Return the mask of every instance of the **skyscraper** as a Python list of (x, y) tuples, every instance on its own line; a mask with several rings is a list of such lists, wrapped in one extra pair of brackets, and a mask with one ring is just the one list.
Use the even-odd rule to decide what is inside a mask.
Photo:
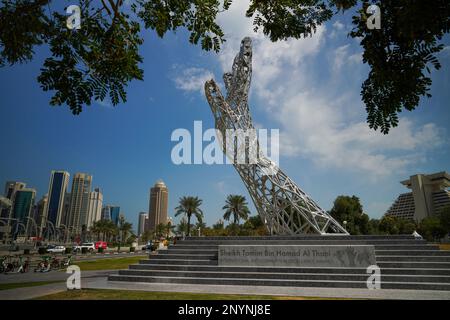
[(59, 227), (63, 222), (64, 214), (64, 210), (65, 194), (66, 194), (70, 176), (68, 172), (64, 171), (52, 171), (50, 179), (48, 195), (48, 207), (46, 216), (46, 220), (52, 223), (55, 227)]
[(146, 221), (148, 218), (148, 213), (146, 212), (140, 212), (138, 218), (138, 230), (137, 230), (139, 238), (144, 232), (145, 230)]
[(34, 204), (36, 193), (36, 189), (26, 188), (22, 188), (24, 189), (17, 190), (15, 194), (12, 214), (12, 218), (17, 219), (13, 224), (22, 223), (25, 227), (25, 231), (18, 228), (13, 228), (14, 233), (17, 229), (20, 233), (25, 233), (27, 229), (27, 225), (29, 221), (28, 216), (29, 218)]
[(158, 180), (154, 186), (150, 190), (149, 211), (148, 222), (145, 230), (154, 231), (157, 225), (162, 223), (166, 225), (168, 217), (167, 211), (168, 209), (168, 189), (162, 180)]
[(104, 220), (111, 220), (111, 215), (110, 206), (108, 205), (102, 208), (101, 219)]
[(46, 224), (46, 220), (48, 209), (48, 196), (47, 194), (42, 197), (34, 207), (33, 218), (36, 224), (36, 226), (30, 226), (33, 227), (33, 228), (37, 226), (38, 232), (36, 235), (33, 229), (33, 233), (29, 233), (38, 237), (42, 236), (42, 231)]
[(89, 199), (88, 213), (87, 226), (88, 228), (92, 226), (94, 222), (99, 220), (103, 217), (102, 216), (103, 194), (101, 192), (99, 188), (95, 188), (94, 192), (90, 192)]
[(111, 219), (117, 226), (119, 222), (120, 211), (120, 207), (118, 206), (110, 206), (110, 213)]
[(73, 178), (68, 216), (66, 223), (67, 227), (72, 227), (74, 231), (80, 233), (83, 225), (87, 224), (88, 211), (89, 199), (89, 195), (91, 190), (92, 176), (84, 173), (76, 173)]
[(26, 184), (22, 182), (12, 181), (7, 181), (5, 185), (5, 194), (4, 192), (5, 197), (11, 201), (12, 205), (11, 207), (9, 207), (1, 209), (0, 213), (0, 217), (3, 218), (11, 218), (12, 211), (13, 209), (13, 204), (16, 192), (21, 189), (25, 188)]

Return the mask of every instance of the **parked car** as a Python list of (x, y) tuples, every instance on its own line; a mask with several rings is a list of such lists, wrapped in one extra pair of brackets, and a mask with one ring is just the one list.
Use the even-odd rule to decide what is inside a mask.
[(63, 246), (50, 245), (48, 246), (47, 247), (47, 252), (50, 253), (61, 253), (61, 254), (65, 253), (66, 248)]
[(103, 241), (97, 241), (95, 244), (95, 248), (96, 250), (100, 248), (104, 249), (105, 251), (107, 248), (107, 242)]
[(81, 252), (83, 248), (86, 248), (88, 252), (93, 252), (96, 248), (95, 249), (95, 244), (91, 242), (87, 243), (83, 243), (80, 245), (78, 245), (74, 246), (73, 251), (76, 252)]

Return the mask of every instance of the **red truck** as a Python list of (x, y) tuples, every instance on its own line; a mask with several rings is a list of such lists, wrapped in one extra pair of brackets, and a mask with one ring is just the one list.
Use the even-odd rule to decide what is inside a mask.
[(107, 242), (103, 241), (97, 241), (95, 244), (95, 249), (98, 250), (99, 248), (103, 248), (105, 251), (107, 248)]

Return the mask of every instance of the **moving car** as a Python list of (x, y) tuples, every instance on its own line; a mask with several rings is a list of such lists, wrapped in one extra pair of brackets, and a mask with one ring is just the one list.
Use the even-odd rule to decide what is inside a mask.
[(47, 247), (47, 252), (50, 253), (65, 253), (66, 248), (63, 246), (50, 245), (48, 246)]
[(85, 242), (87, 243), (83, 243), (80, 245), (74, 246), (73, 251), (76, 252), (81, 252), (83, 248), (86, 248), (88, 252), (93, 252), (96, 248), (95, 249), (95, 244), (91, 242)]

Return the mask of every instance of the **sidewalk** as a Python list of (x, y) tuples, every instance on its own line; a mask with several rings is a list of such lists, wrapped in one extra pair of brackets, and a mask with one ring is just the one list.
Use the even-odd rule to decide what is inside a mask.
[(200, 293), (223, 294), (261, 295), (282, 296), (312, 297), (333, 298), (363, 299), (424, 300), (450, 300), (450, 291), (410, 290), (396, 290), (392, 289), (378, 290), (358, 289), (336, 288), (278, 287), (270, 286), (240, 286), (218, 285), (204, 285), (182, 284), (160, 283), (137, 283), (114, 281), (109, 281), (105, 278), (94, 278), (86, 282), (86, 288), (97, 289), (131, 290), (144, 291), (167, 292), (183, 292)]
[[(200, 293), (223, 294), (260, 295), (283, 296), (328, 298), (347, 299), (377, 299), (400, 300), (450, 300), (450, 292), (446, 291), (434, 291), (424, 290), (420, 291), (412, 290), (378, 290), (356, 289), (328, 288), (308, 288), (286, 287), (241, 286), (211, 285), (176, 284), (164, 283), (144, 283), (114, 282), (108, 281), (106, 275), (96, 274), (83, 276), (81, 285), (83, 289), (133, 290), (137, 291), (160, 292), (181, 292)], [(31, 299), (64, 291), (67, 290), (65, 282), (40, 286), (6, 290), (0, 290), (0, 300), (20, 300)]]

